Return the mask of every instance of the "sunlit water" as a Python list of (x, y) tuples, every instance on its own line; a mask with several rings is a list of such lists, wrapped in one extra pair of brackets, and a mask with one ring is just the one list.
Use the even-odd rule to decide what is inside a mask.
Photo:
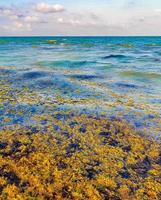
[[(21, 37), (13, 38), (0, 38), (0, 80), (7, 79), (14, 88), (22, 88), (27, 87), (52, 101), (59, 96), (60, 102), (57, 102), (57, 109), (70, 109), (89, 114), (94, 113), (97, 115), (102, 115), (113, 118), (120, 118), (124, 119), (133, 125), (139, 130), (142, 130), (149, 135), (159, 138), (161, 131), (161, 37), (29, 37)], [(23, 118), (13, 114), (13, 124), (24, 122), (29, 111), (34, 113), (42, 112), (42, 106), (26, 108), (26, 105), (17, 105), (17, 109), (27, 109)], [(0, 108), (0, 120), (6, 115), (5, 107)], [(1, 121), (1, 126), (5, 125)]]

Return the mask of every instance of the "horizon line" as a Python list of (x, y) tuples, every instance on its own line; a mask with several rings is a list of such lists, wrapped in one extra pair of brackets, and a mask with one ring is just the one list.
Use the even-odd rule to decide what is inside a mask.
[(1, 36), (0, 34), (0, 37), (161, 37), (161, 35), (24, 35), (24, 36), (22, 35), (18, 36), (20, 35), (3, 35)]

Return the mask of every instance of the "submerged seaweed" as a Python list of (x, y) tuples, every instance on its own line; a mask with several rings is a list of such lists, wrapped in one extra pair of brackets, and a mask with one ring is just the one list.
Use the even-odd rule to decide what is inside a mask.
[(146, 72), (134, 71), (124, 71), (120, 73), (122, 74), (121, 75), (129, 77), (131, 76), (143, 78), (160, 79), (161, 79), (161, 74), (160, 73), (150, 72), (151, 73)]

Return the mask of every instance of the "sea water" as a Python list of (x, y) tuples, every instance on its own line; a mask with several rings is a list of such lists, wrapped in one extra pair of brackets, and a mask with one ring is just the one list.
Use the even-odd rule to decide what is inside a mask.
[[(49, 101), (56, 102), (57, 109), (62, 110), (68, 109), (75, 110), (88, 114), (95, 113), (97, 116), (102, 115), (111, 119), (116, 118), (123, 119), (139, 130), (143, 130), (146, 134), (160, 139), (161, 131), (161, 37), (0, 37), (0, 80), (6, 79), (14, 88), (22, 89), (26, 87), (30, 89), (34, 92), (47, 97)], [(26, 105), (19, 103), (16, 108), (26, 110), (24, 115), (20, 117), (15, 114), (9, 116), (13, 118), (12, 124), (25, 123), (29, 112), (38, 113), (44, 111), (41, 106), (26, 108)], [(4, 126), (3, 118), (6, 113), (7, 106), (0, 109), (0, 126)], [(60, 102), (56, 100), (59, 97)]]

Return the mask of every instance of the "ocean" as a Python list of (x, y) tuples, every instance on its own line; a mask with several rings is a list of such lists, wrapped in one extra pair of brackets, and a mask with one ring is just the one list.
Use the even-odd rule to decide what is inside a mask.
[[(0, 126), (3, 127), (19, 124), (28, 125), (31, 123), (30, 116), (36, 114), (47, 112), (54, 112), (54, 110), (72, 110), (89, 115), (94, 114), (98, 117), (103, 116), (112, 119), (117, 119), (124, 120), (130, 124), (140, 132), (156, 139), (160, 139), (161, 133), (161, 37), (0, 37), (0, 78), (1, 84), (8, 84), (15, 90), (21, 91), (28, 90), (32, 91), (33, 99), (37, 97), (37, 102), (31, 104), (29, 101), (25, 100), (26, 96), (21, 96), (21, 100), (18, 99), (16, 104), (12, 105), (6, 101), (0, 108)], [(49, 104), (54, 106), (52, 111), (48, 108), (44, 107), (42, 102), (46, 101)], [(23, 110), (23, 115), (18, 114)], [(9, 121), (3, 119), (9, 117)], [(14, 113), (8, 111), (12, 109)]]

